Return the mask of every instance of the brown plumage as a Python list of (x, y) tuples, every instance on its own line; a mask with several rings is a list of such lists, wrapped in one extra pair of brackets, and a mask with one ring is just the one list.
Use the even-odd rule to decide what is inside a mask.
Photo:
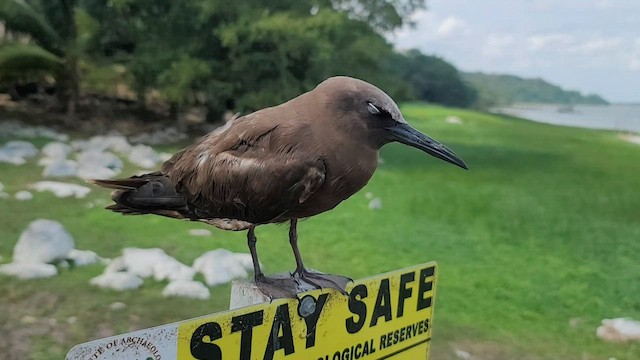
[(225, 126), (207, 135), (193, 145), (177, 153), (163, 165), (161, 171), (121, 180), (94, 180), (97, 185), (115, 189), (113, 196), (115, 203), (109, 209), (126, 214), (155, 214), (177, 218), (203, 221), (226, 230), (249, 230), (248, 241), (254, 260), (256, 280), (260, 283), (268, 282), (259, 269), (255, 247), (254, 227), (261, 224), (291, 221), (290, 239), (297, 262), (296, 274), (300, 280), (317, 286), (329, 286), (343, 289), (344, 285), (315, 273), (310, 273), (305, 270), (297, 248), (296, 221), (330, 210), (362, 188), (369, 180), (376, 169), (379, 148), (390, 141), (399, 141), (464, 168), (467, 166), (447, 148), (408, 126), (392, 99), (376, 87), (363, 81), (346, 77), (334, 77), (323, 82), (314, 89), (280, 105), (263, 109), (235, 119)]

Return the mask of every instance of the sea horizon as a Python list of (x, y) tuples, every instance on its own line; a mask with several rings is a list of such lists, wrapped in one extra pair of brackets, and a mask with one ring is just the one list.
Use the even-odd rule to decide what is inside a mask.
[(490, 108), (489, 112), (493, 113), (510, 115), (538, 122), (550, 124), (584, 128), (640, 133), (640, 103), (614, 103), (598, 105), (586, 104), (554, 104), (532, 103), (517, 103), (512, 105)]

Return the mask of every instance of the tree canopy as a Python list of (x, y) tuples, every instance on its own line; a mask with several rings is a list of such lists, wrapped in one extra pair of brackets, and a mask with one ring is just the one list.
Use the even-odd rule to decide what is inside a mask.
[[(424, 55), (415, 50), (404, 53), (397, 53), (383, 35), (409, 23), (405, 20), (415, 11), (426, 7), (425, 0), (276, 0), (267, 2), (248, 0), (231, 2), (219, 0), (55, 0), (6, 0), (0, 8), (0, 18), (11, 33), (25, 34), (27, 41), (20, 44), (4, 39), (0, 52), (0, 64), (11, 65), (10, 74), (44, 72), (55, 73), (58, 87), (76, 89), (80, 86), (86, 91), (103, 91), (107, 87), (95, 85), (100, 82), (125, 82), (143, 107), (151, 96), (159, 97), (174, 109), (196, 106), (207, 107), (211, 118), (216, 118), (232, 104), (235, 111), (245, 112), (279, 103), (310, 89), (329, 76), (338, 75), (354, 76), (378, 85), (397, 100), (417, 99), (464, 107), (473, 102), (476, 94), (463, 83), (454, 67), (441, 59)], [(29, 60), (20, 65), (16, 53)]]

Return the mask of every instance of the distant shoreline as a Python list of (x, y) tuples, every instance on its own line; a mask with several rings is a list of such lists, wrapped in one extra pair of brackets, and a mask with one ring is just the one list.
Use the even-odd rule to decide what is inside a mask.
[(519, 103), (514, 105), (496, 107), (489, 109), (490, 113), (509, 115), (543, 123), (584, 128), (640, 133), (640, 104), (628, 104), (630, 103), (618, 104), (614, 103), (607, 105), (578, 104), (574, 105), (529, 103)]

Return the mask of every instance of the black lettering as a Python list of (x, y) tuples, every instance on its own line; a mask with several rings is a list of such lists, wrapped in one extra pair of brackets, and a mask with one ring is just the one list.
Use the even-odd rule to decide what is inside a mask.
[(353, 350), (354, 357), (355, 359), (359, 359), (362, 355), (361, 348), (362, 350), (362, 344), (360, 343), (356, 345), (354, 351)]
[(365, 345), (362, 354), (362, 356), (368, 355), (374, 353), (375, 353), (374, 339), (370, 339)]
[(345, 348), (342, 352), (342, 354), (340, 355), (342, 355), (341, 359), (344, 360), (348, 360), (349, 358), (349, 348)]
[(427, 278), (434, 275), (434, 267), (429, 267), (420, 271), (420, 276), (418, 293), (417, 310), (421, 310), (430, 307), (432, 303), (432, 297), (430, 296), (425, 298), (424, 294), (432, 289), (433, 283), (432, 281), (426, 281)]
[(384, 316), (386, 322), (392, 319), (390, 292), (389, 279), (383, 279), (380, 284), (377, 297), (372, 316), (370, 327), (376, 326), (378, 318)]
[(386, 339), (387, 335), (385, 334), (384, 334), (380, 336), (380, 349), (384, 349), (386, 344)]
[(413, 282), (415, 279), (415, 272), (409, 272), (411, 273), (402, 274), (400, 280), (399, 296), (399, 300), (397, 310), (397, 318), (403, 317), (404, 304), (406, 299), (411, 297), (412, 293), (412, 289), (405, 286), (410, 282)]
[(308, 316), (303, 318), (305, 322), (307, 330), (306, 331), (306, 349), (315, 346), (315, 337), (317, 328), (316, 327), (320, 315), (328, 297), (328, 294), (321, 294), (318, 298), (316, 302), (316, 307), (314, 313)]
[(355, 316), (350, 317), (346, 319), (346, 330), (351, 334), (357, 333), (363, 326), (366, 319), (367, 309), (366, 304), (361, 300), (368, 296), (367, 286), (360, 284), (353, 287), (349, 295), (348, 305), (349, 309), (354, 315), (358, 315), (358, 322), (355, 321)]
[[(277, 308), (274, 320), (265, 352), (264, 359), (267, 360), (272, 360), (275, 352), (283, 348), (286, 356), (294, 352), (294, 346), (288, 304), (284, 303)], [(282, 333), (282, 335), (278, 334)]]
[[(190, 345), (191, 351), (191, 355), (198, 360), (221, 360), (222, 358), (221, 348), (212, 342), (222, 337), (222, 330), (219, 324), (214, 322), (210, 322), (202, 325), (197, 328), (192, 335)], [(130, 337), (126, 340), (129, 341)]]
[(263, 310), (258, 311), (233, 317), (231, 323), (231, 333), (239, 331), (241, 332), (240, 356), (240, 360), (250, 360), (251, 356), (252, 340), (252, 331), (254, 327), (263, 324)]

